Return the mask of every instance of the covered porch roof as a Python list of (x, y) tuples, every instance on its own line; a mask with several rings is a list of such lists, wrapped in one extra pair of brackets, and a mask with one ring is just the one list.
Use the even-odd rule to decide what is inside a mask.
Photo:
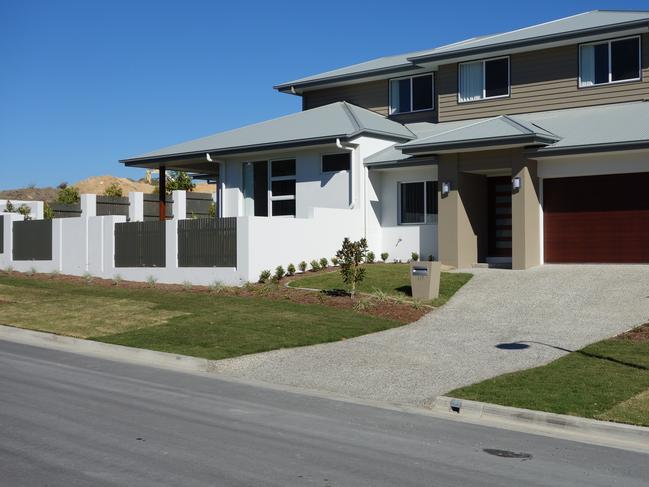
[(127, 166), (153, 168), (164, 166), (168, 169), (178, 169), (205, 174), (214, 173), (214, 163), (209, 161), (207, 155), (216, 159), (225, 156), (233, 156), (256, 152), (332, 144), (337, 140), (346, 141), (361, 135), (368, 135), (398, 142), (413, 140), (416, 136), (405, 126), (369, 110), (344, 102), (338, 102), (232, 130), (174, 145), (119, 161)]

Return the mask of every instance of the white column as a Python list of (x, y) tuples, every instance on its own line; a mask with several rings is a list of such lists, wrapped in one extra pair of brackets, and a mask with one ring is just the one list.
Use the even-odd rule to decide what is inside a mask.
[(89, 217), (96, 216), (96, 194), (82, 194), (80, 197), (81, 217), (87, 218)]
[(173, 190), (172, 193), (173, 204), (172, 207), (173, 219), (175, 220), (186, 219), (186, 191), (182, 190)]
[(142, 192), (129, 192), (128, 196), (129, 200), (129, 221), (138, 222), (143, 221), (144, 215), (144, 200)]

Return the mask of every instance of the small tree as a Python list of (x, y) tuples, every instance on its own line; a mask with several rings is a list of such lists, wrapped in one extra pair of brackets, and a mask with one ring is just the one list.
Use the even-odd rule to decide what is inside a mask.
[(22, 215), (24, 220), (31, 220), (31, 215), (30, 217), (31, 209), (31, 208), (25, 204), (23, 204), (18, 208), (18, 213)]
[(265, 283), (271, 278), (271, 274), (270, 270), (263, 270), (260, 275), (259, 279), (259, 283)]
[(217, 214), (217, 209), (216, 204), (215, 202), (211, 202), (209, 206), (209, 217), (212, 218), (216, 218)]
[(368, 248), (365, 237), (358, 241), (352, 241), (346, 237), (343, 241), (341, 249), (337, 252), (336, 256), (339, 260), (340, 264), (340, 270), (343, 281), (349, 288), (351, 297), (354, 297), (358, 283), (362, 282), (365, 276), (365, 269), (360, 266), (365, 261)]
[(114, 197), (123, 197), (123, 191), (121, 187), (118, 183), (114, 182), (107, 187), (105, 188), (104, 193), (105, 196)]
[(379, 255), (384, 263), (386, 262), (389, 256), (389, 254), (388, 252), (384, 252)]
[(57, 202), (65, 204), (74, 204), (80, 202), (80, 195), (79, 191), (76, 187), (72, 186), (66, 186), (58, 190), (57, 198)]
[(414, 261), (419, 261), (419, 254), (416, 252), (412, 252), (411, 255), (411, 260)]
[(306, 262), (307, 261), (301, 261), (298, 265), (299, 270), (303, 273), (306, 272), (308, 265)]
[(172, 171), (170, 175), (167, 175), (166, 190), (169, 194), (171, 191), (178, 190), (193, 191), (195, 187), (191, 177), (187, 173), (183, 171)]
[(370, 251), (368, 251), (366, 257), (366, 262), (370, 264), (375, 262), (375, 256), (374, 252)]
[(54, 217), (54, 211), (49, 204), (45, 203), (44, 204), (44, 219), (48, 220), (52, 220)]
[(283, 266), (280, 265), (276, 267), (275, 271), (274, 278), (276, 281), (280, 281), (285, 275), (285, 271), (283, 267)]
[(321, 267), (319, 261), (314, 259), (313, 259), (310, 263), (312, 271), (315, 272), (319, 271)]
[(5, 205), (5, 212), (12, 213), (13, 213), (16, 211), (15, 207), (11, 201), (9, 200), (8, 199)]
[(296, 270), (296, 268), (294, 264), (290, 263), (287, 267), (287, 274), (288, 276), (292, 276), (295, 274)]
[(326, 269), (328, 266), (328, 259), (324, 257), (319, 260), (320, 267), (323, 269)]

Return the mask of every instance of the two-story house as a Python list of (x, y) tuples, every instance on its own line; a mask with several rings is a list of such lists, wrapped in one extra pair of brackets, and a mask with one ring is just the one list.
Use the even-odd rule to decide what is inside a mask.
[(381, 58), (281, 84), (275, 87), (280, 92), (302, 97), (303, 112), (162, 149), (122, 161), (129, 166), (181, 169), (219, 179), (220, 216), (238, 216), (315, 218), (314, 208), (344, 209), (375, 252), (389, 252), (392, 258), (406, 259), (413, 250), (425, 258), (430, 255), (455, 268), (482, 262), (508, 263), (518, 270), (545, 263), (586, 262), (649, 262), (649, 11), (593, 11), (505, 33), (483, 36), (428, 50)]

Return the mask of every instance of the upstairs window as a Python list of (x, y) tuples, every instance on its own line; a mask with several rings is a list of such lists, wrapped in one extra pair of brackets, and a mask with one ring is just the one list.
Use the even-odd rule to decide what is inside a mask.
[(390, 80), (390, 114), (406, 113), (426, 110), (430, 110), (434, 108), (434, 91), (433, 74), (417, 76)]
[(459, 102), (465, 102), (509, 96), (510, 81), (509, 78), (509, 57), (463, 63), (459, 64), (459, 91), (458, 98)]
[(435, 223), (438, 211), (437, 206), (437, 181), (422, 181), (420, 182), (399, 183), (400, 197), (399, 224), (424, 224)]
[(627, 81), (640, 80), (641, 76), (640, 69), (640, 37), (632, 37), (623, 39), (580, 45), (580, 86), (583, 87)]

